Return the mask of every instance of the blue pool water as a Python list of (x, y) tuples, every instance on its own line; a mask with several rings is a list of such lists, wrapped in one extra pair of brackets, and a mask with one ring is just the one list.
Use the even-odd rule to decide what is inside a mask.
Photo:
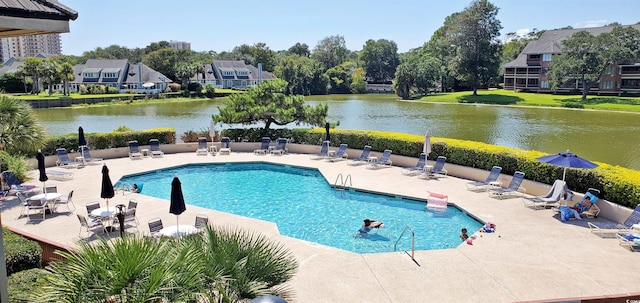
[[(483, 224), (452, 206), (442, 213), (425, 209), (425, 203), (405, 198), (364, 193), (352, 190), (340, 191), (332, 188), (317, 170), (263, 163), (187, 165), (127, 176), (119, 181), (144, 184), (142, 194), (169, 200), (171, 183), (174, 173), (178, 173), (187, 207), (191, 205), (268, 221), (275, 222), (283, 235), (359, 253), (393, 252), (396, 241), (407, 225), (415, 231), (415, 250), (425, 250), (451, 248), (458, 246), (461, 242), (458, 236), (462, 227), (466, 227), (469, 231), (478, 230)], [(385, 228), (372, 230), (367, 238), (353, 237), (366, 217), (384, 222)], [(407, 233), (397, 244), (397, 251), (411, 250), (411, 233)]]

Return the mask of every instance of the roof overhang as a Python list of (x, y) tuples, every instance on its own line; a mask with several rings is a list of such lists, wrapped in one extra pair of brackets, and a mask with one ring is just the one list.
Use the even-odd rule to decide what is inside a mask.
[(30, 35), (65, 33), (69, 32), (69, 21), (61, 20), (56, 20), (38, 19), (28, 18), (12, 17), (0, 16), (0, 38)]
[(12, 37), (30, 35), (47, 34), (66, 33), (70, 31), (69, 26), (69, 21), (77, 19), (78, 13), (61, 4), (56, 0), (14, 0), (9, 2), (4, 1), (0, 2), (0, 38)]

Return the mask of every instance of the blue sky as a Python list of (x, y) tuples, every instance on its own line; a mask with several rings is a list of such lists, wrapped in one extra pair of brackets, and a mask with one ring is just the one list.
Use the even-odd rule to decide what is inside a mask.
[[(452, 13), (462, 11), (472, 1), (462, 0), (394, 0), (375, 1), (353, 0), (279, 0), (267, 1), (261, 0), (226, 1), (188, 0), (177, 1), (157, 0), (150, 1), (130, 0), (112, 0), (101, 2), (90, 0), (58, 0), (79, 13), (78, 19), (70, 23), (70, 33), (62, 34), (63, 54), (80, 55), (84, 52), (115, 44), (129, 48), (144, 47), (153, 42), (174, 40), (190, 42), (194, 51), (230, 51), (237, 45), (264, 42), (274, 51), (287, 49), (298, 42), (307, 44), (312, 49), (321, 40), (329, 36), (343, 35), (349, 50), (360, 50), (368, 39), (386, 39), (394, 41), (398, 46), (399, 53), (422, 45), (429, 40), (433, 32), (443, 25), (444, 19)], [(615, 22), (626, 25), (640, 22), (640, 0), (492, 0), (493, 4), (500, 8), (498, 15), (503, 27), (502, 35), (511, 32), (526, 32), (532, 29), (552, 29), (570, 26), (577, 28), (599, 26)]]

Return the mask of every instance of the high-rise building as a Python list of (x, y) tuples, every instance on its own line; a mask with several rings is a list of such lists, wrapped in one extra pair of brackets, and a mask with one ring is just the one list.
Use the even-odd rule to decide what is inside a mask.
[(191, 44), (187, 42), (182, 41), (170, 40), (169, 43), (172, 48), (176, 50), (190, 50), (191, 48)]
[(2, 63), (12, 57), (19, 58), (35, 57), (39, 54), (54, 55), (58, 55), (62, 54), (61, 40), (59, 34), (45, 34), (41, 35), (37, 35), (25, 36), (2, 38), (0, 42), (1, 47), (0, 52)]

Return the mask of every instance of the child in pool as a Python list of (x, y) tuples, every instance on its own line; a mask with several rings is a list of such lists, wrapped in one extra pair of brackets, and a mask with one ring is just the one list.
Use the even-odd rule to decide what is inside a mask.
[(364, 236), (368, 235), (368, 232), (372, 230), (374, 228), (382, 228), (384, 227), (384, 223), (379, 221), (367, 219), (366, 220), (365, 218), (364, 223), (360, 229), (358, 230), (359, 234), (359, 236)]

